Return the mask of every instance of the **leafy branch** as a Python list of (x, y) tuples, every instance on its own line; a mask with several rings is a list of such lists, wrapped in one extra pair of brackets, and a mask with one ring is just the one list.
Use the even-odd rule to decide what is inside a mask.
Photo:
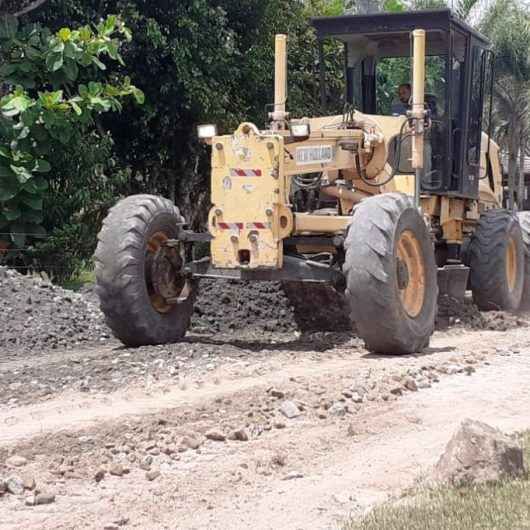
[(5, 17), (0, 25), (0, 44), (5, 51), (9, 61), (0, 68), (0, 74), (11, 89), (0, 100), (0, 232), (11, 232), (11, 242), (18, 248), (25, 244), (25, 234), (44, 235), (43, 220), (43, 199), (48, 186), (46, 174), (53, 173), (53, 168), (48, 160), (55, 150), (67, 150), (72, 139), (94, 127), (96, 117), (104, 113), (121, 111), (123, 98), (132, 97), (141, 105), (144, 101), (144, 94), (131, 83), (129, 78), (113, 78), (104, 82), (82, 80), (95, 78), (98, 72), (106, 72), (105, 58), (124, 64), (119, 50), (123, 43), (131, 39), (131, 34), (118, 17), (110, 16), (93, 30), (89, 25), (76, 30), (64, 28), (54, 34), (39, 26), (20, 28), (17, 18)]

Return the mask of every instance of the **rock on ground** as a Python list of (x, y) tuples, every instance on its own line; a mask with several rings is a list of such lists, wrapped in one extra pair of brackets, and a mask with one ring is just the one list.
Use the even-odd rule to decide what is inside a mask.
[(499, 430), (479, 421), (465, 419), (447, 445), (435, 468), (435, 479), (440, 482), (449, 483), (454, 485), (495, 481), (505, 477), (519, 477), (525, 473), (522, 448), (516, 441)]

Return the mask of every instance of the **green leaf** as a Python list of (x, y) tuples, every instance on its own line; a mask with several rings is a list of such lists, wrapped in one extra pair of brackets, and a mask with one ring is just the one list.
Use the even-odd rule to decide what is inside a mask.
[(11, 157), (11, 151), (8, 147), (0, 145), (0, 156), (10, 159)]
[(21, 166), (10, 165), (11, 170), (14, 172), (20, 184), (23, 184), (29, 180), (33, 177), (32, 173), (26, 168)]
[(92, 59), (92, 61), (100, 70), (105, 71), (107, 68), (105, 64), (99, 60), (99, 58), (95, 56), (93, 56)]
[(59, 41), (53, 46), (52, 51), (53, 52), (62, 55), (64, 51), (65, 47), (65, 46), (64, 42), (60, 41)]
[(29, 195), (25, 194), (21, 196), (20, 201), (24, 204), (30, 207), (34, 210), (42, 210), (43, 206), (43, 199), (41, 196)]
[(0, 15), (0, 40), (9, 40), (15, 38), (18, 30), (19, 24), (17, 18), (11, 15)]
[(32, 104), (33, 106), (33, 101), (28, 97), (24, 95), (19, 95), (9, 99), (4, 103), (0, 107), (2, 113), (7, 117), (14, 117), (28, 109)]
[(70, 81), (75, 81), (77, 78), (79, 74), (79, 69), (76, 62), (71, 59), (67, 59), (64, 64), (64, 71), (67, 77)]
[(35, 60), (39, 60), (42, 56), (42, 55), (38, 50), (31, 46), (29, 46), (25, 49), (26, 57), (29, 59), (33, 61)]
[(115, 31), (117, 19), (117, 16), (113, 15), (111, 15), (107, 17), (107, 18), (104, 22), (102, 27), (102, 31), (103, 35), (109, 36), (110, 35)]
[(20, 218), (21, 213), (19, 208), (16, 206), (12, 206), (8, 207), (5, 207), (3, 213), (3, 214), (8, 221), (14, 221)]
[(70, 103), (70, 104), (72, 107), (77, 116), (81, 116), (83, 112), (81, 108), (76, 102), (71, 100)]
[(108, 53), (111, 58), (115, 60), (119, 60), (119, 50), (118, 45), (116, 42), (112, 42), (108, 44), (107, 49)]
[(39, 192), (43, 192), (47, 190), (48, 188), (48, 183), (45, 178), (40, 177), (36, 177), (33, 182), (34, 182), (36, 187)]
[(37, 160), (34, 167), (34, 171), (41, 173), (46, 173), (50, 171), (51, 170), (51, 166), (49, 162), (43, 159), (39, 159), (41, 160)]
[(145, 102), (145, 96), (144, 92), (136, 87), (134, 87), (132, 93), (135, 99), (138, 104), (143, 105)]
[(51, 52), (53, 53), (48, 54), (46, 58), (46, 68), (51, 72), (59, 71), (62, 67), (64, 62), (62, 53), (55, 53)]
[(82, 66), (87, 67), (91, 65), (92, 63), (92, 55), (86, 52), (83, 52), (81, 56), (78, 59), (78, 61)]

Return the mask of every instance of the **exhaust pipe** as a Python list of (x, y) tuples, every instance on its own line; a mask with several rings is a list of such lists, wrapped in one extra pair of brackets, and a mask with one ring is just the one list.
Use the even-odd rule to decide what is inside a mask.
[(274, 130), (285, 129), (286, 125), (285, 123), (288, 116), (286, 112), (287, 90), (287, 36), (279, 33), (275, 38), (275, 78), (274, 111), (268, 115), (272, 120), (272, 127)]
[(424, 131), (425, 109), (425, 31), (420, 29), (412, 31), (413, 49), (413, 61), (412, 108), (410, 115), (413, 121), (412, 154), (412, 168), (415, 169), (415, 204), (418, 209), (420, 207), (421, 181), (424, 165)]

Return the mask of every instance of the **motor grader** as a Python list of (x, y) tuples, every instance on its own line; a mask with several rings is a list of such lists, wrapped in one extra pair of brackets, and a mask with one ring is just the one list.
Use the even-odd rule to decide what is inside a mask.
[[(433, 332), (439, 294), (461, 299), (469, 288), (479, 309), (516, 310), (528, 296), (530, 267), (528, 262), (529, 220), (501, 208), (503, 194), (499, 148), (482, 129), (491, 126), (493, 55), (487, 39), (454, 17), (449, 10), (319, 18), (313, 20), (319, 44), (322, 107), (331, 103), (326, 83), (325, 50), (330, 40), (344, 52), (345, 95), (338, 111), (317, 117), (290, 116), (287, 110), (287, 35), (276, 35), (274, 107), (264, 130), (246, 121), (230, 134), (218, 135), (214, 125), (199, 126), (199, 138), (211, 146), (211, 205), (206, 233), (191, 232), (176, 206), (162, 197), (143, 195), (127, 197), (111, 209), (100, 234), (96, 255), (97, 290), (109, 327), (127, 346), (179, 341), (187, 331), (200, 278), (284, 282), (292, 296), (304, 301), (308, 312), (334, 311), (349, 319), (368, 349), (377, 353), (404, 354), (424, 350)], [(411, 98), (396, 112), (389, 108), (389, 95), (379, 85), (391, 60), (410, 67)], [(209, 257), (193, 260), (193, 244), (210, 243)], [(310, 293), (323, 285), (329, 290), (325, 302)]]

